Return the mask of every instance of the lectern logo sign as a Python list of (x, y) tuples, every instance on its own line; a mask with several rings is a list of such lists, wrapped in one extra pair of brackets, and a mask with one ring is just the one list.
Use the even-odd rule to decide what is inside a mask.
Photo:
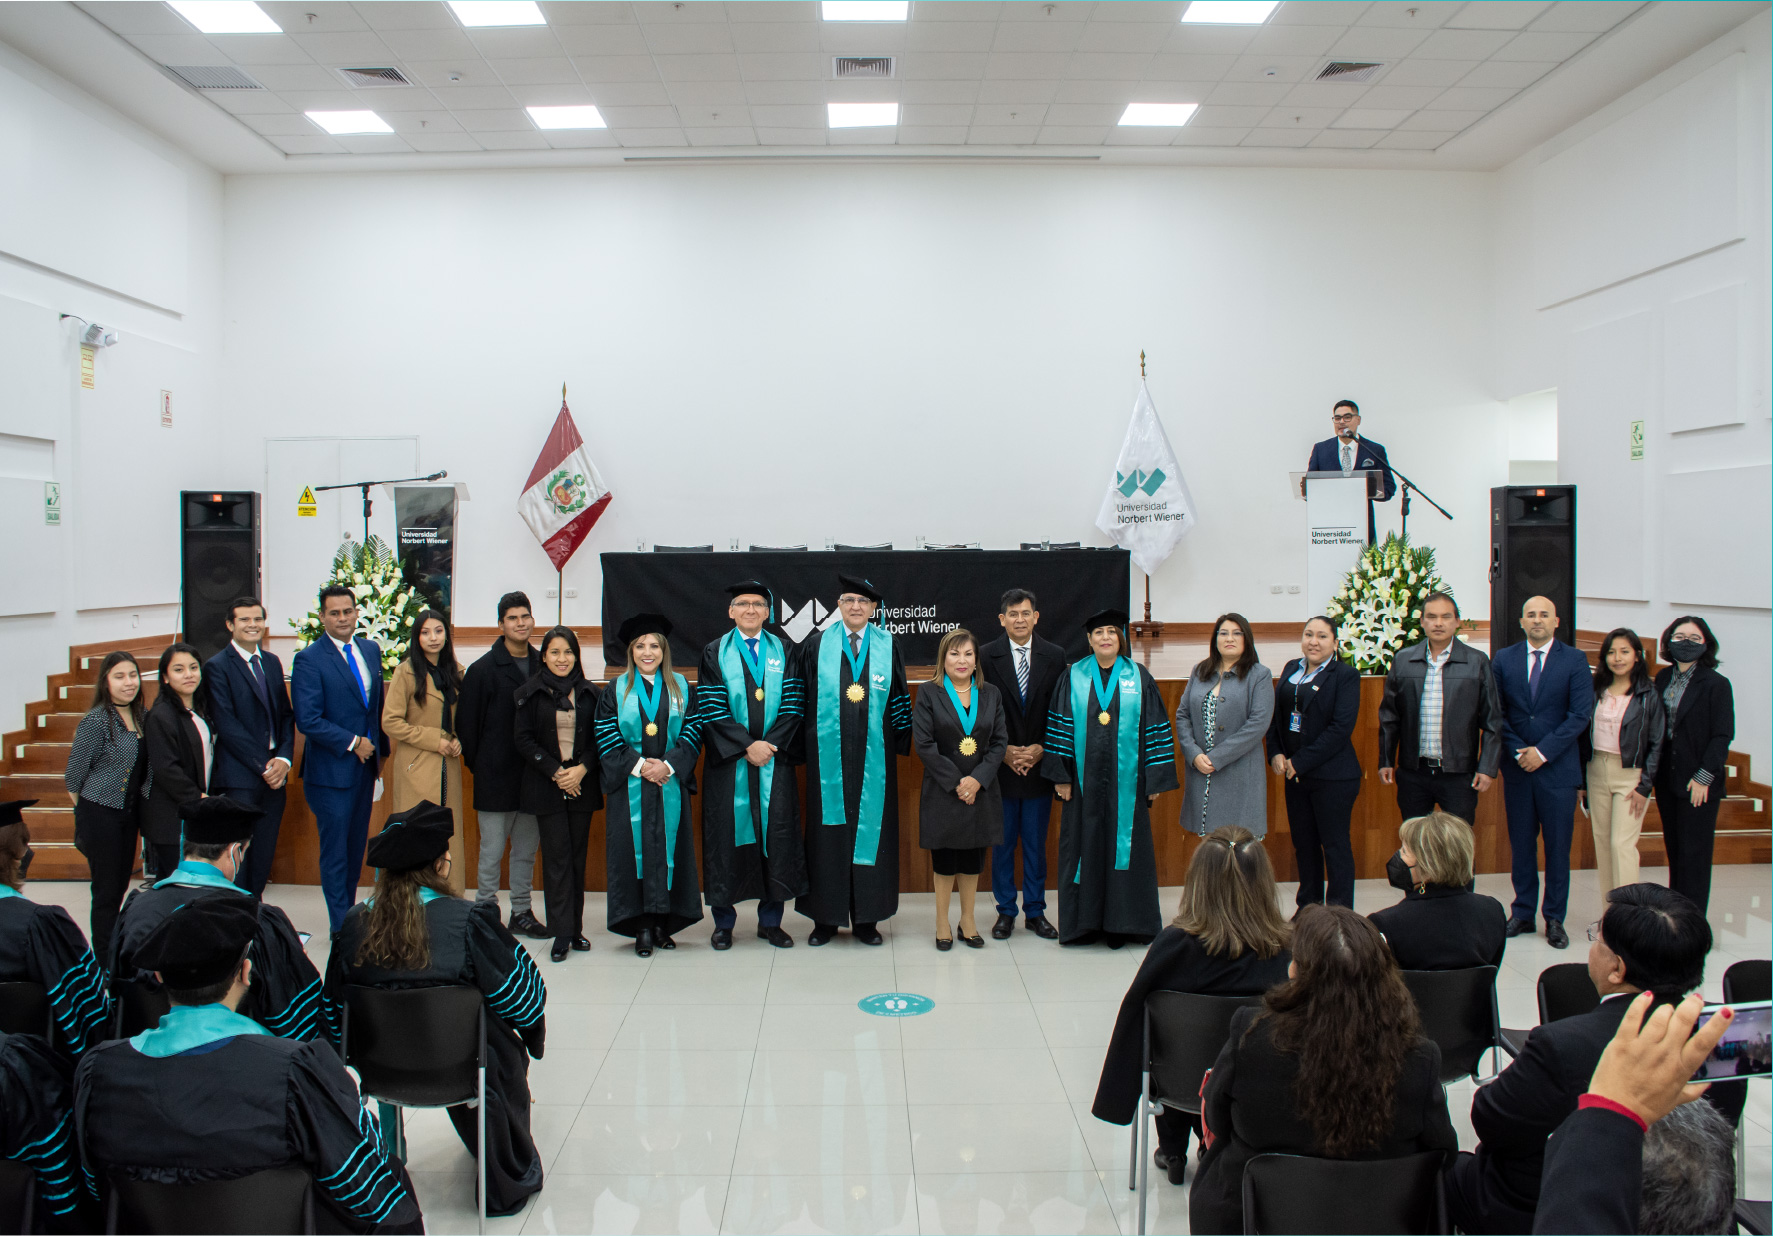
[(549, 501), (555, 512), (563, 516), (572, 514), (585, 508), (589, 497), (584, 476), (563, 469), (549, 478), (546, 488)]
[(1144, 492), (1148, 496), (1154, 496), (1166, 478), (1166, 474), (1160, 468), (1148, 473), (1138, 470), (1128, 475), (1116, 472), (1116, 487), (1123, 496), (1130, 498), (1136, 490)]

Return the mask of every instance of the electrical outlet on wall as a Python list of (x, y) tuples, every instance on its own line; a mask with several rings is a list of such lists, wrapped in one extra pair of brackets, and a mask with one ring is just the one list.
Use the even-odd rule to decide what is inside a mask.
[(1297, 584), (1289, 584), (1286, 588), (1287, 593), (1293, 595), (1299, 594), (1301, 591), (1301, 585)]
[(575, 599), (578, 595), (578, 590), (575, 588), (568, 588), (565, 592), (565, 597), (568, 599)]
[(557, 588), (550, 588), (545, 591), (545, 599), (558, 599), (559, 594)]
[(135, 613), (131, 615), (131, 624), (132, 628), (139, 628), (140, 622), (140, 613)]
[(1279, 583), (1271, 584), (1271, 594), (1282, 594), (1285, 586)]

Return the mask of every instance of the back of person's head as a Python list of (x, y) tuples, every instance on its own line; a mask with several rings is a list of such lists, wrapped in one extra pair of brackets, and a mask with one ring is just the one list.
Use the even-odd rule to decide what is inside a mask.
[(1307, 905), (1295, 919), (1291, 941), (1293, 977), (1266, 995), (1264, 1017), (1272, 1019), (1275, 1048), (1298, 1056), (1299, 1066), (1293, 1094), (1300, 1114), (1314, 1132), (1321, 1155), (1348, 1158), (1377, 1147), (1391, 1127), (1396, 1088), (1408, 1056), (1420, 1039), (1419, 1014), (1382, 934), (1366, 918), (1343, 906)]
[(1400, 839), (1416, 860), (1415, 865), (1424, 883), (1463, 887), (1473, 880), (1474, 842), (1472, 829), (1464, 820), (1450, 813), (1438, 810), (1425, 815), (1405, 820), (1399, 830)]
[(28, 825), (22, 822), (0, 826), (0, 884), (22, 891), (25, 880), (25, 857), (29, 851), (30, 835)]
[(435, 864), (408, 870), (379, 869), (366, 917), (364, 933), (353, 961), (360, 965), (372, 965), (390, 970), (423, 971), (431, 965), (430, 933), (420, 889), (428, 889), (444, 896), (454, 896), (448, 881)]
[(1607, 896), (1608, 906), (1599, 924), (1602, 941), (1625, 965), (1625, 981), (1638, 989), (1673, 998), (1697, 988), (1703, 980), (1704, 963), (1713, 943), (1710, 925), (1695, 903), (1680, 893), (1657, 884), (1641, 883), (1614, 888)]
[(1270, 863), (1261, 842), (1248, 830), (1238, 826), (1223, 826), (1204, 837), (1193, 853), (1174, 926), (1200, 939), (1207, 953), (1235, 958), (1248, 948), (1260, 958), (1271, 958), (1286, 947), (1291, 930), (1279, 911), (1278, 892)]
[(1680, 1105), (1650, 1126), (1643, 1143), (1639, 1233), (1661, 1236), (1685, 1236), (1734, 1232), (1735, 1175), (1733, 1157), (1734, 1132), (1727, 1120), (1708, 1102), (1701, 1100)]

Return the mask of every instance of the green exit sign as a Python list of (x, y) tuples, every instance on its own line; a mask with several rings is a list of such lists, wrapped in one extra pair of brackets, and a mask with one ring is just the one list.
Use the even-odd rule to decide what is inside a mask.
[(1645, 457), (1645, 422), (1641, 420), (1630, 421), (1629, 458), (1633, 461), (1642, 461)]

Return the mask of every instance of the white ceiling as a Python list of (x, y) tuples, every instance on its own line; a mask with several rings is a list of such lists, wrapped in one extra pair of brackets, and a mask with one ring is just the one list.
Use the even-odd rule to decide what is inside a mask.
[[(682, 155), (1090, 155), (1115, 161), (1331, 162), (1442, 162), (1432, 152), (1470, 148), (1491, 165), (1589, 112), (1761, 9), (1765, 3), (1640, 4), (1637, 0), (1287, 0), (1261, 27), (1182, 24), (1183, 0), (916, 0), (908, 23), (822, 22), (814, 0), (644, 2), (544, 0), (546, 27), (464, 29), (444, 3), (261, 0), (285, 34), (203, 36), (161, 2), (79, 3), (90, 19), (29, 22), (21, 10), (71, 10), (67, 4), (0, 5), (0, 36), (155, 128), (227, 171), (263, 167), (471, 165), (480, 162), (616, 161), (645, 152)], [(902, 123), (883, 129), (827, 130), (826, 101), (898, 101)], [(396, 130), (388, 136), (328, 137), (302, 113), (308, 109), (373, 109)], [(596, 103), (611, 126), (603, 131), (538, 131), (525, 105)], [(265, 89), (193, 91), (154, 66), (238, 65)], [(1114, 122), (1129, 101), (1200, 103), (1185, 128), (1119, 128)], [(834, 80), (833, 55), (894, 56), (892, 80)], [(1328, 60), (1379, 60), (1386, 66), (1366, 84), (1312, 81)], [(396, 66), (416, 85), (351, 89), (337, 68)], [(1513, 134), (1487, 145), (1475, 132)]]

